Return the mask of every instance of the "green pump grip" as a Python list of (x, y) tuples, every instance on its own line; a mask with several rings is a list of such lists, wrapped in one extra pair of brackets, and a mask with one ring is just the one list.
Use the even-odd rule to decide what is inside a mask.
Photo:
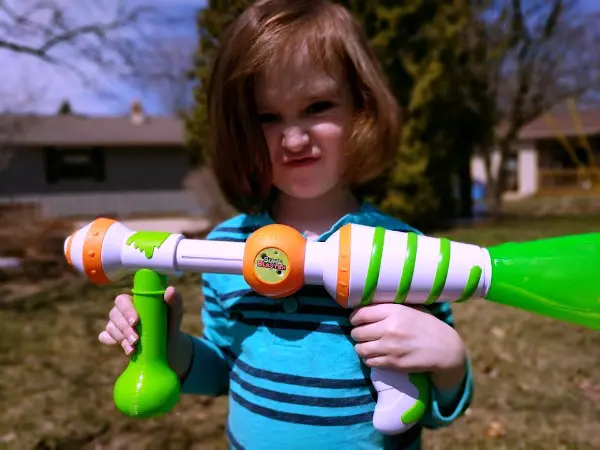
[(128, 417), (147, 418), (166, 413), (179, 402), (180, 384), (178, 376), (170, 367), (167, 360), (167, 306), (164, 300), (164, 294), (167, 287), (167, 277), (159, 272), (147, 269), (140, 269), (134, 273), (132, 290), (134, 307), (138, 313), (139, 319), (135, 328), (139, 338), (127, 367), (117, 380), (114, 387), (114, 401), (118, 409)]

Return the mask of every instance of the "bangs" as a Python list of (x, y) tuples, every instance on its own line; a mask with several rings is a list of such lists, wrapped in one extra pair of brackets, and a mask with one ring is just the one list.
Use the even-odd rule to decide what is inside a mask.
[(339, 82), (347, 66), (348, 56), (346, 46), (348, 31), (344, 23), (340, 23), (328, 14), (314, 14), (309, 17), (295, 18), (282, 16), (274, 18), (266, 23), (257, 33), (233, 76), (240, 77), (276, 76), (285, 71), (294, 71), (319, 70)]

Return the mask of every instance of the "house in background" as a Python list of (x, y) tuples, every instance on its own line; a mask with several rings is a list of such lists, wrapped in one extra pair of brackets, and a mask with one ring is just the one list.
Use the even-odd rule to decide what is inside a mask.
[[(5, 168), (0, 164), (0, 205), (29, 205), (37, 209), (37, 215), (48, 218), (87, 218), (105, 215), (122, 217), (138, 215), (201, 215), (221, 206), (223, 199), (211, 174), (207, 171), (192, 170), (188, 153), (184, 149), (184, 123), (176, 117), (146, 117), (139, 104), (134, 102), (129, 117), (89, 117), (70, 114), (29, 118), (8, 141), (0, 135), (0, 163), (6, 148), (10, 148), (11, 157)], [(600, 163), (600, 110), (579, 113), (586, 141), (581, 143), (578, 128), (569, 113), (553, 115), (553, 125), (542, 118), (531, 123), (521, 131), (516, 148), (507, 161), (509, 173), (507, 200), (545, 194), (583, 192), (590, 189), (590, 171), (585, 168)], [(486, 172), (481, 158), (474, 157), (471, 166), (475, 185), (486, 189)], [(564, 136), (570, 144), (567, 149), (559, 140)], [(585, 142), (592, 148), (593, 153), (587, 152)], [(492, 161), (497, 167), (497, 158)]]
[[(600, 169), (600, 110), (580, 111), (575, 118), (567, 112), (552, 114), (550, 121), (542, 117), (530, 123), (521, 130), (516, 147), (507, 160), (508, 176), (508, 190), (505, 194), (506, 200), (523, 198), (538, 195), (557, 195), (590, 192), (595, 176), (596, 186), (600, 180), (593, 171)], [(471, 166), (473, 178), (477, 183), (485, 186), (487, 178), (482, 157), (474, 157)], [(497, 170), (498, 160), (497, 153), (492, 159), (492, 170)]]
[(189, 156), (183, 147), (184, 135), (183, 123), (175, 117), (145, 117), (139, 103), (133, 103), (129, 117), (88, 117), (70, 114), (27, 118), (10, 140), (11, 158), (0, 174), (0, 205), (14, 204), (35, 206), (42, 217), (94, 217), (100, 215), (188, 214), (202, 211), (202, 203), (198, 198), (198, 192), (193, 192), (185, 186), (185, 180), (190, 172)]

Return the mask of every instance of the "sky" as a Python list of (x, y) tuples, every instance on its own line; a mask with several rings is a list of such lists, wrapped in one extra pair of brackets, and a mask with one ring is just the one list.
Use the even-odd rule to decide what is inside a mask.
[[(160, 115), (169, 113), (161, 97), (150, 89), (125, 83), (109, 73), (104, 73), (96, 67), (82, 66), (92, 83), (88, 84), (71, 71), (39, 60), (34, 57), (17, 54), (0, 49), (0, 65), (3, 69), (0, 73), (0, 110), (23, 111), (54, 114), (63, 100), (68, 100), (75, 112), (90, 115), (116, 115), (126, 114), (133, 99), (139, 99), (148, 114)], [(171, 39), (183, 38), (183, 41), (194, 44), (196, 36), (195, 13), (206, 4), (206, 0), (126, 0), (128, 4), (150, 2), (165, 16), (177, 17), (179, 20), (176, 26), (163, 27), (159, 30), (148, 30), (159, 32)], [(95, 10), (91, 13), (90, 1), (94, 5), (98, 4), (98, 0), (89, 0), (87, 9), (83, 6), (86, 0), (78, 0), (76, 9), (72, 0), (52, 0), (66, 4), (65, 9), (75, 20), (95, 14), (102, 16), (102, 11)], [(583, 7), (589, 11), (600, 11), (600, 0), (582, 0)], [(22, 5), (34, 0), (8, 0), (8, 4)], [(103, 0), (105, 4), (116, 5), (119, 0)]]
[[(133, 99), (140, 99), (149, 114), (164, 114), (168, 113), (162, 105), (161, 99), (145, 90), (121, 82), (119, 78), (103, 72), (92, 64), (78, 66), (88, 78), (87, 82), (70, 69), (44, 62), (33, 56), (18, 54), (0, 49), (0, 110), (36, 112), (43, 114), (54, 114), (63, 100), (68, 100), (75, 112), (91, 115), (109, 115), (126, 113)], [(144, 31), (161, 33), (172, 39), (182, 36), (194, 45), (196, 36), (195, 14), (206, 4), (206, 0), (126, 0), (130, 6), (133, 2), (150, 3), (167, 17), (177, 17), (177, 26), (163, 27), (157, 30), (149, 29)], [(76, 23), (80, 24), (88, 17), (93, 15), (102, 21), (102, 11), (94, 10), (94, 0), (88, 0), (87, 7), (83, 7), (85, 0), (78, 0), (78, 6), (75, 10), (71, 5), (76, 4), (71, 0), (52, 0), (66, 5), (64, 9)], [(9, 5), (18, 6), (17, 2), (34, 4), (33, 0), (8, 0)], [(103, 0), (106, 5), (113, 6), (118, 4), (119, 0)], [(0, 23), (3, 18), (0, 10)]]

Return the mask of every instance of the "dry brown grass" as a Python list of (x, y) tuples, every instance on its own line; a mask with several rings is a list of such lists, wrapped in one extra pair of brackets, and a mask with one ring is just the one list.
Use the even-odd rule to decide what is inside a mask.
[(504, 208), (509, 214), (513, 214), (542, 217), (557, 216), (565, 216), (596, 215), (600, 214), (600, 196), (598, 191), (590, 191), (581, 193), (566, 195), (541, 195), (516, 201), (509, 202), (505, 202)]
[[(113, 383), (126, 364), (126, 358), (118, 349), (103, 347), (95, 337), (103, 327), (114, 296), (127, 288), (126, 282), (106, 288), (93, 287), (79, 279), (68, 278), (62, 281), (46, 282), (41, 292), (26, 292), (20, 289), (0, 295), (0, 365), (2, 369), (0, 380), (0, 448), (23, 450), (62, 449), (117, 450), (226, 449), (222, 425), (227, 412), (226, 399), (184, 398), (173, 412), (162, 418), (142, 421), (128, 420), (114, 410), (112, 399)], [(450, 428), (425, 433), (425, 449), (469, 449), (588, 450), (600, 448), (600, 387), (599, 362), (600, 334), (497, 305), (473, 302), (455, 307), (458, 325), (468, 343), (474, 363), (476, 382), (476, 397), (467, 415)], [(498, 242), (596, 230), (600, 229), (600, 218), (533, 219), (520, 223), (512, 221), (472, 228), (463, 228), (444, 233), (453, 239), (488, 245)], [(178, 282), (187, 299), (185, 330), (199, 333), (198, 313), (201, 303), (197, 276), (187, 276)]]
[[(0, 395), (4, 406), (0, 415), (0, 448), (17, 449), (206, 449), (225, 449), (222, 424), (226, 414), (225, 399), (214, 400), (209, 398), (184, 398), (174, 412), (163, 418), (144, 421), (128, 420), (115, 411), (112, 401), (113, 382), (125, 367), (126, 359), (120, 349), (103, 347), (97, 340), (97, 335), (104, 327), (112, 301), (117, 294), (126, 290), (125, 283), (104, 289), (82, 283), (80, 279), (51, 285), (44, 291), (11, 301), (5, 297), (0, 308), (3, 338), (0, 344), (0, 364), (3, 368), (3, 376), (0, 380)], [(200, 329), (196, 318), (200, 304), (197, 277), (188, 277), (180, 283), (182, 291), (189, 300), (186, 305), (187, 314), (185, 324), (187, 330), (198, 333)]]

